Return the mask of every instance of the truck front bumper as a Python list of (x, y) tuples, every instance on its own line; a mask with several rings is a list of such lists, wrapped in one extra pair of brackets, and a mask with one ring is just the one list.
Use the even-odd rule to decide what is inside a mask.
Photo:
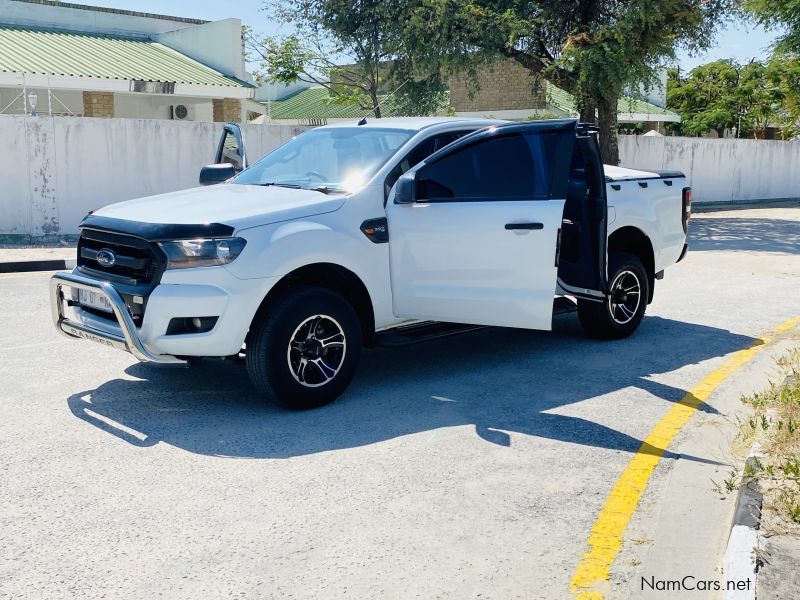
[[(121, 297), (110, 283), (94, 279), (72, 272), (60, 272), (53, 275), (50, 282), (51, 307), (54, 324), (58, 331), (67, 337), (86, 339), (129, 352), (140, 361), (174, 365), (185, 365), (187, 361), (170, 355), (154, 354), (147, 349), (140, 338), (139, 333)], [(117, 321), (119, 331), (96, 327), (87, 322), (78, 322), (65, 316), (63, 303), (71, 301), (64, 299), (63, 287), (86, 290), (102, 293), (110, 303)]]

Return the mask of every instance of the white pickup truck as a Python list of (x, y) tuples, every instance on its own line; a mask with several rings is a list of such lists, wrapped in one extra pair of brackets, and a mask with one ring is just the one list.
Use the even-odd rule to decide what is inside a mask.
[(350, 383), (364, 346), (403, 344), (490, 326), (550, 330), (554, 313), (576, 309), (584, 329), (594, 337), (619, 338), (631, 334), (639, 324), (663, 270), (685, 256), (691, 193), (681, 172), (652, 173), (602, 165), (594, 129), (570, 119), (521, 123), (443, 118), (405, 118), (324, 126), (302, 133), (248, 167), (240, 128), (226, 124), (215, 164), (202, 168), (201, 183), (224, 183), (110, 205), (89, 214), (82, 223), (76, 269), (55, 274), (50, 282), (53, 319), (59, 332), (129, 351), (142, 362), (184, 364), (194, 357), (243, 358), (253, 385), (268, 397), (297, 410), (334, 401)]

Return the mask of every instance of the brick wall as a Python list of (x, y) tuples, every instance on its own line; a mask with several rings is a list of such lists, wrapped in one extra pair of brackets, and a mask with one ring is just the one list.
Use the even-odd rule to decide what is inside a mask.
[(477, 70), (478, 89), (470, 96), (470, 86), (469, 77), (465, 75), (452, 78), (449, 83), (451, 103), (457, 112), (541, 109), (546, 107), (546, 88), (547, 82), (534, 76), (526, 69), (513, 60), (507, 59), (499, 59), (493, 63), (481, 66)]
[(216, 122), (241, 122), (241, 111), (242, 113), (241, 101), (237, 99), (213, 99), (213, 120)]
[(87, 117), (98, 117), (111, 118), (115, 116), (114, 103), (114, 97), (112, 92), (91, 92), (83, 91), (83, 114)]

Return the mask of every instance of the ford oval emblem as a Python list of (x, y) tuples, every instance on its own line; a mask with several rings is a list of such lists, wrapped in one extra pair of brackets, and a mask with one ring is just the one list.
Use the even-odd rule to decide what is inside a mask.
[(104, 248), (97, 252), (96, 259), (99, 265), (106, 267), (111, 267), (115, 264), (116, 260), (116, 256), (114, 252), (110, 249)]

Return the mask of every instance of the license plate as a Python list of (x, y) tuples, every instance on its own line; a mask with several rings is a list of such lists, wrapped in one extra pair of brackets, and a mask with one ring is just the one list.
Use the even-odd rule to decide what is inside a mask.
[(79, 289), (79, 304), (83, 306), (88, 307), (110, 313), (113, 313), (113, 309), (110, 302), (105, 295), (99, 292), (81, 289)]

